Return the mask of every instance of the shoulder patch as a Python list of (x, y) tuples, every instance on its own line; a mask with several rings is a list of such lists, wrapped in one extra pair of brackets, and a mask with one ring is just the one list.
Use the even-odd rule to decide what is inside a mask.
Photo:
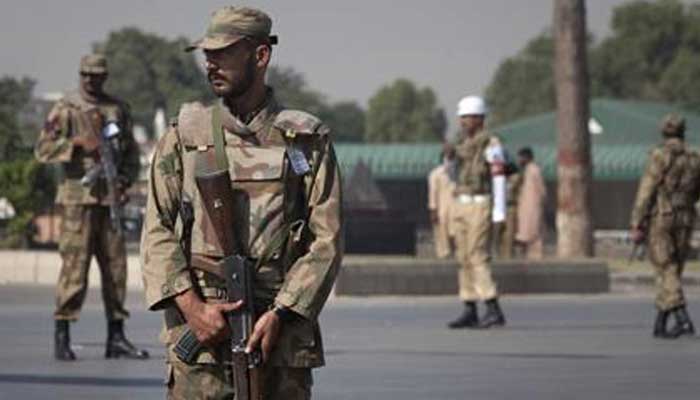
[(326, 135), (331, 131), (320, 119), (313, 115), (303, 111), (295, 110), (282, 110), (277, 116), (273, 124), (275, 127), (283, 131), (287, 135), (293, 136), (298, 134), (307, 135), (311, 135), (315, 134), (320, 135)]
[(198, 102), (182, 104), (177, 120), (178, 130), (180, 134), (182, 142), (184, 146), (195, 147), (203, 145), (213, 145), (213, 139), (211, 133), (211, 120), (212, 116), (211, 107), (207, 107)]

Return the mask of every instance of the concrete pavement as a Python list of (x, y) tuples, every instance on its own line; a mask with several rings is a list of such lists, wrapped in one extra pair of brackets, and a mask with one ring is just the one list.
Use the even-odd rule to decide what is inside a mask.
[[(314, 399), (424, 400), (429, 399), (696, 399), (700, 390), (697, 372), (700, 368), (700, 340), (694, 338), (670, 342), (654, 340), (649, 336), (653, 314), (650, 295), (615, 294), (591, 296), (508, 296), (502, 301), (509, 320), (508, 328), (490, 331), (449, 331), (443, 324), (462, 310), (454, 297), (411, 298), (336, 298), (331, 300), (322, 317), (328, 366), (315, 372)], [(154, 359), (144, 362), (103, 359), (104, 324), (98, 291), (91, 290), (86, 309), (73, 334), (80, 362), (60, 363), (51, 359), (52, 305), (52, 288), (43, 287), (0, 286), (0, 399), (163, 399), (163, 351), (156, 338), (160, 325), (160, 315), (143, 311), (141, 293), (129, 293), (129, 305), (134, 314), (126, 327), (132, 339), (152, 352)], [(692, 313), (700, 320), (700, 293), (689, 294)]]

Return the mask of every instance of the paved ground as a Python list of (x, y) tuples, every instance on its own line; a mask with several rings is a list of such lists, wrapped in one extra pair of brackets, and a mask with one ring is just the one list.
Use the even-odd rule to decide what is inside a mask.
[[(510, 323), (508, 328), (490, 332), (448, 331), (443, 324), (461, 310), (453, 298), (405, 298), (334, 299), (324, 313), (325, 342), (328, 352), (328, 366), (316, 372), (315, 399), (399, 399), (403, 400), (448, 399), (697, 399), (700, 392), (700, 338), (665, 343), (651, 339), (649, 334), (651, 297), (644, 294), (614, 294), (594, 297), (555, 296), (508, 297), (503, 301)], [(45, 288), (0, 286), (0, 399), (162, 399), (162, 349), (155, 339), (159, 329), (159, 316), (141, 311), (140, 294), (129, 294), (133, 316), (128, 325), (130, 336), (140, 345), (148, 348), (156, 357), (148, 362), (102, 360), (105, 329), (98, 294), (93, 291), (82, 319), (75, 327), (73, 335), (80, 361), (75, 363), (59, 363), (51, 359), (51, 290)], [(700, 296), (694, 294), (689, 297), (696, 317), (700, 322)]]

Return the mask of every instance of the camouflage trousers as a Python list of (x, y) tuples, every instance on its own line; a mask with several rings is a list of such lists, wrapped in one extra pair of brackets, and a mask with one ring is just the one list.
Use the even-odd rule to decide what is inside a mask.
[[(234, 400), (234, 390), (228, 379), (231, 373), (230, 367), (217, 364), (199, 364), (189, 365), (172, 356), (168, 363), (166, 380), (168, 400)], [(290, 368), (269, 366), (263, 368), (263, 374), (264, 400), (306, 400), (311, 399), (312, 374), (310, 368)]]
[(88, 274), (92, 256), (95, 255), (100, 271), (102, 296), (107, 320), (122, 320), (130, 315), (124, 307), (127, 267), (124, 239), (112, 229), (108, 207), (95, 205), (65, 205), (63, 208), (59, 246), (62, 262), (62, 266), (57, 283), (55, 319), (64, 320), (77, 320), (87, 292), (88, 284)]
[(658, 309), (664, 311), (671, 310), (685, 304), (681, 280), (685, 262), (687, 255), (692, 228), (685, 226), (674, 226), (673, 217), (659, 216), (651, 220), (648, 243), (650, 259), (655, 268), (657, 294), (655, 303)]
[(456, 202), (452, 210), (452, 220), (455, 225), (455, 242), (457, 249), (457, 258), (461, 265), (459, 273), (459, 298), (464, 301), (487, 300), (497, 297), (497, 290), (491, 274), (489, 248), (491, 224), (491, 203), (488, 201)]

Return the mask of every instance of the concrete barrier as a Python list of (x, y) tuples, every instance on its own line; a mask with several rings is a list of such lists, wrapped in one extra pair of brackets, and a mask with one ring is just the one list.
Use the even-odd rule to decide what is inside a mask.
[[(346, 259), (336, 282), (336, 294), (356, 296), (385, 295), (455, 295), (458, 290), (457, 274), (458, 264), (452, 260), (421, 259), (410, 257), (397, 257), (359, 256)], [(606, 262), (594, 260), (548, 260), (535, 262), (527, 261), (498, 261), (493, 263), (493, 274), (501, 293), (559, 293), (582, 294), (605, 293), (610, 291), (610, 276)]]
[[(0, 251), (0, 284), (56, 285), (61, 265), (61, 259), (57, 251)], [(142, 289), (143, 285), (138, 254), (128, 254), (127, 286), (131, 289)], [(93, 257), (89, 274), (89, 287), (100, 287), (100, 274), (96, 261)]]

